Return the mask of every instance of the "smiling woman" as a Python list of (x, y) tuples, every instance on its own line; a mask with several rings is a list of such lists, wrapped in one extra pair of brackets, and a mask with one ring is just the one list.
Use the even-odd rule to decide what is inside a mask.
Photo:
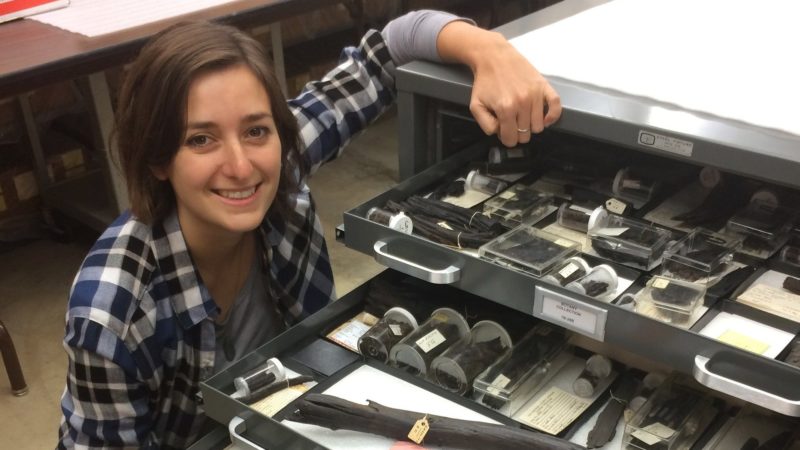
[(321, 225), (306, 183), (308, 175), (341, 152), (345, 144), (391, 105), (394, 97), (394, 65), (418, 58), (466, 63), (474, 70), (473, 110), (481, 126), (511, 146), (530, 137), (516, 132), (519, 127), (537, 130), (559, 118), (559, 99), (545, 79), (502, 38), (447, 14), (421, 10), (393, 20), (382, 32), (368, 31), (358, 47), (344, 49), (340, 64), (320, 81), (309, 84), (299, 97), (286, 102), (260, 44), (236, 28), (206, 23), (183, 23), (164, 30), (145, 46), (128, 72), (118, 100), (115, 137), (132, 207), (103, 233), (85, 259), (70, 292), (64, 345), (69, 357), (67, 384), (61, 403), (63, 414), (58, 447), (92, 447), (184, 448), (200, 435), (205, 417), (195, 398), (201, 381), (268, 341), (282, 330), (323, 307), (334, 298), (333, 278)]

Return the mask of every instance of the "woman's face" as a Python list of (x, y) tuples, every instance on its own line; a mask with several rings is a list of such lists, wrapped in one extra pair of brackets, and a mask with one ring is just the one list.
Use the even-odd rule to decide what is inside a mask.
[(179, 220), (185, 233), (208, 237), (231, 233), (238, 234), (253, 230), (260, 224), (276, 195), (281, 167), (281, 144), (272, 115), (269, 95), (251, 70), (242, 64), (198, 75), (189, 85), (186, 132), (180, 147), (171, 163), (165, 169), (154, 169), (156, 176), (171, 183), (176, 196)]

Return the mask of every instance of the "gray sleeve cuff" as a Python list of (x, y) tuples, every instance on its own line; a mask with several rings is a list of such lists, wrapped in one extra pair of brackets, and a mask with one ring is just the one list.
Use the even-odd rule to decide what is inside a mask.
[(453, 21), (459, 20), (474, 24), (472, 20), (459, 17), (449, 13), (430, 10), (420, 10), (410, 12), (391, 21), (382, 29), (382, 34), (387, 44), (389, 52), (397, 67), (413, 60), (422, 59), (437, 62), (442, 62), (437, 50), (437, 36), (444, 26)]

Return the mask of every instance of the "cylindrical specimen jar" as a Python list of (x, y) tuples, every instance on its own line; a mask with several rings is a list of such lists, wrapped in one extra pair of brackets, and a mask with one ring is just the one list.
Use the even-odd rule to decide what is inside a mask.
[(406, 216), (402, 211), (395, 213), (376, 207), (372, 207), (367, 214), (367, 219), (374, 222), (379, 223), (393, 229), (407, 234), (411, 234), (413, 230), (413, 223), (410, 217)]
[(582, 372), (573, 382), (573, 390), (575, 394), (581, 397), (588, 398), (593, 396), (597, 387), (601, 381), (610, 375), (613, 367), (610, 359), (602, 355), (596, 354), (588, 359)]
[(498, 194), (506, 188), (508, 184), (503, 181), (492, 178), (482, 174), (477, 170), (473, 170), (468, 173), (465, 183), (465, 186), (469, 189), (492, 195)]
[(603, 215), (608, 214), (604, 207), (600, 206), (593, 208), (574, 204), (564, 203), (559, 208), (557, 215), (557, 222), (560, 226), (577, 231), (585, 233), (596, 224), (600, 221)]
[(566, 285), (567, 289), (596, 298), (605, 296), (615, 292), (618, 284), (618, 277), (615, 270), (610, 265), (602, 264), (593, 268), (588, 274), (581, 278)]
[(418, 327), (417, 321), (412, 314), (403, 308), (395, 307), (386, 311), (382, 318), (364, 334), (359, 339), (358, 344), (358, 348), (360, 352), (364, 357), (378, 360), (382, 362), (388, 362), (389, 357), (389, 353), (392, 347)]
[(432, 361), (454, 343), (469, 334), (469, 325), (462, 315), (450, 308), (439, 308), (432, 313), (429, 319), (395, 345), (390, 350), (390, 363), (413, 374), (426, 375)]
[(511, 338), (505, 329), (495, 321), (485, 320), (476, 323), (470, 331), (469, 336), (463, 338), (450, 347), (431, 362), (432, 380), (444, 388), (462, 395), (471, 390), (474, 378), (496, 361), (512, 346)]

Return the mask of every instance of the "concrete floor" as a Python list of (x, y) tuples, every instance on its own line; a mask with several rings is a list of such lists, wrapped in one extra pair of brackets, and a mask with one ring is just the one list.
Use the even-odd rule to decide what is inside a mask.
[[(29, 389), (28, 395), (14, 398), (4, 367), (0, 366), (0, 449), (42, 449), (55, 447), (60, 416), (59, 401), (63, 390), (66, 371), (66, 356), (61, 345), (64, 329), (64, 313), (69, 286), (91, 242), (74, 242), (66, 244), (40, 240), (0, 253), (0, 317), (10, 332), (17, 350)], [(348, 249), (334, 240), (334, 229), (342, 220), (342, 213), (394, 185), (397, 181), (397, 136), (394, 112), (387, 114), (363, 134), (354, 139), (341, 158), (323, 167), (314, 177), (311, 184), (325, 228), (338, 294), (342, 295), (378, 273), (382, 269), (372, 258)]]

